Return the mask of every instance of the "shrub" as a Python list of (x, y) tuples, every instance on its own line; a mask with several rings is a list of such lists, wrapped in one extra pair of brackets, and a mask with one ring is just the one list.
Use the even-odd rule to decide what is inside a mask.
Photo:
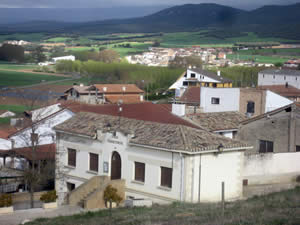
[(44, 202), (45, 203), (55, 202), (57, 198), (56, 191), (54, 190), (50, 191), (49, 191), (43, 194), (40, 198), (40, 200)]
[(104, 193), (104, 199), (106, 203), (109, 201), (116, 202), (118, 206), (119, 204), (122, 200), (122, 197), (117, 193), (117, 189), (113, 187), (110, 185), (108, 185), (105, 190)]
[(0, 207), (8, 207), (12, 205), (12, 195), (10, 194), (2, 194), (0, 197)]

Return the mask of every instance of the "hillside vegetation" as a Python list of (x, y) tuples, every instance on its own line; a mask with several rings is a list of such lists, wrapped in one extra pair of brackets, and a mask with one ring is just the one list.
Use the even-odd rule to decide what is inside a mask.
[(95, 212), (91, 212), (83, 213), (71, 216), (63, 216), (50, 219), (41, 218), (27, 224), (30, 225), (81, 225), (85, 224), (92, 225), (106, 225), (108, 224), (121, 225), (207, 225), (293, 225), (300, 224), (300, 187), (296, 189), (268, 195), (260, 197), (256, 197), (246, 200), (226, 203), (225, 208), (224, 220), (222, 217), (222, 211), (221, 204), (192, 204), (176, 202), (170, 205), (155, 205), (150, 208), (138, 207), (140, 208), (120, 208), (112, 210), (112, 214), (107, 210), (102, 210)]

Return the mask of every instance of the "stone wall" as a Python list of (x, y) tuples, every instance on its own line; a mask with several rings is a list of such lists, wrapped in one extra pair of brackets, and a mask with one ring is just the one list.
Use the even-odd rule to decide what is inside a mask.
[(241, 126), (238, 133), (238, 139), (245, 141), (254, 148), (249, 150), (245, 154), (254, 154), (259, 153), (259, 140), (273, 141), (273, 149), (274, 153), (287, 152), (296, 152), (296, 145), (300, 145), (300, 119), (295, 115), (294, 111), (292, 116), (290, 112), (286, 112), (284, 109), (282, 112), (262, 118)]
[(255, 103), (255, 107), (253, 116), (256, 116), (264, 113), (265, 111), (265, 99), (266, 94), (265, 91), (259, 90), (252, 88), (241, 88), (240, 91), (240, 100), (239, 111), (244, 114), (247, 112), (247, 104), (250, 100), (251, 101)]

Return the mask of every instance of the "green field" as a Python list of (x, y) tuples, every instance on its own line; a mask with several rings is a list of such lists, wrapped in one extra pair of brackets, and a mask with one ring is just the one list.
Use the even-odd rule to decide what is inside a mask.
[(66, 78), (63, 77), (52, 76), (39, 74), (27, 73), (10, 71), (1, 71), (0, 69), (0, 86), (21, 86), (37, 84), (42, 82), (43, 81), (58, 81)]
[(17, 64), (4, 62), (0, 62), (0, 70), (2, 69), (6, 70), (4, 69), (13, 70), (32, 70), (38, 68), (38, 66), (36, 65), (19, 64)]
[(210, 47), (232, 47), (233, 44), (237, 42), (283, 42), (281, 41), (287, 42), (292, 41), (287, 39), (275, 38), (259, 38), (256, 34), (249, 32), (247, 35), (243, 36), (228, 38), (223, 38), (209, 37), (205, 35), (206, 30), (196, 32), (186, 32), (168, 33), (164, 34), (161, 40), (161, 46), (166, 47), (187, 47), (195, 45)]
[(274, 63), (272, 64), (279, 63), (277, 62), (283, 63), (290, 59), (291, 58), (285, 57), (275, 57), (271, 56), (253, 55), (248, 55), (232, 54), (228, 54), (227, 57), (228, 59), (235, 60), (242, 60), (249, 61), (253, 60), (254, 62), (263, 63)]
[(46, 35), (42, 33), (27, 33), (15, 33), (17, 34), (4, 35), (0, 35), (0, 42), (7, 40), (23, 40), (31, 42), (38, 42), (43, 39)]
[(57, 43), (58, 42), (65, 42), (71, 39), (67, 37), (56, 37), (54, 38), (46, 39), (45, 42)]

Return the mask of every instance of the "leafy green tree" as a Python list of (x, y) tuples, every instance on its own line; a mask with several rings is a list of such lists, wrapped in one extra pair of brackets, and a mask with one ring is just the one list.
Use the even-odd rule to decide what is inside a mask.
[(37, 62), (42, 62), (46, 60), (47, 59), (45, 53), (44, 55), (44, 50), (42, 46), (38, 46), (34, 48), (31, 53), (32, 57), (35, 61), (35, 62), (39, 63)]
[(7, 61), (13, 61), (20, 62), (24, 62), (24, 49), (22, 46), (16, 45), (7, 44), (3, 44), (0, 48), (0, 60)]
[(274, 67), (282, 67), (283, 65), (284, 64), (280, 62), (276, 62), (274, 65), (276, 66)]
[(99, 52), (99, 56), (98, 57), (99, 61), (107, 63), (112, 63), (121, 61), (120, 60), (120, 55), (115, 51), (111, 49), (107, 49)]

